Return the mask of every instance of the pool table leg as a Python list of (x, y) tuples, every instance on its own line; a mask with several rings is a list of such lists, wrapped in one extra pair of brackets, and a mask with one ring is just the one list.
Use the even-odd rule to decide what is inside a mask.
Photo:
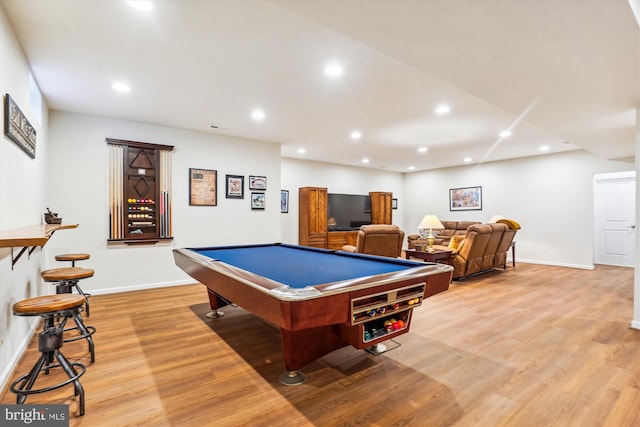
[(323, 326), (293, 331), (280, 328), (281, 338), (283, 346), (285, 365), (287, 371), (280, 376), (281, 383), (288, 385), (297, 385), (303, 382), (305, 378), (304, 374), (298, 372), (299, 369), (317, 359), (337, 349), (350, 345), (334, 333), (332, 325)]
[(223, 299), (209, 289), (208, 290), (208, 294), (210, 306), (213, 311), (209, 312), (206, 316), (213, 319), (219, 318), (224, 316), (224, 312), (218, 311), (218, 309), (226, 305), (231, 304), (229, 302)]

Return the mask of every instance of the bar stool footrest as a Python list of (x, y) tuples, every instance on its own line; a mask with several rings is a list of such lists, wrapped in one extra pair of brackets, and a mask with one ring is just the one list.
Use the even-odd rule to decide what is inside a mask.
[[(20, 377), (11, 383), (10, 390), (18, 396), (24, 395), (24, 396), (33, 394), (42, 393), (57, 389), (67, 385), (77, 380), (86, 372), (86, 368), (84, 364), (77, 362), (69, 362), (69, 366), (80, 368), (79, 372), (63, 382), (52, 385), (51, 386), (38, 389), (31, 389), (25, 390), (18, 387), (23, 387), (32, 373), (31, 372)], [(60, 364), (49, 364), (41, 367), (38, 372), (47, 371), (54, 368), (61, 367), (65, 368)]]
[[(94, 326), (86, 325), (85, 326), (85, 327), (88, 331), (88, 333), (83, 334), (70, 337), (71, 338), (66, 338), (62, 341), (64, 342), (71, 342), (86, 338), (91, 336), (96, 332), (96, 328)], [(66, 332), (81, 329), (77, 326), (74, 327), (66, 328), (65, 327), (64, 332)]]

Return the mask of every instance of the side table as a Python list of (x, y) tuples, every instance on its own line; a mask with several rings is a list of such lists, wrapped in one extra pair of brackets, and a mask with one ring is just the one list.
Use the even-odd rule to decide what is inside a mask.
[(435, 252), (431, 252), (415, 250), (407, 249), (405, 252), (405, 258), (409, 259), (412, 257), (421, 259), (427, 262), (443, 262), (450, 265), (452, 264), (452, 258), (453, 250), (436, 250)]

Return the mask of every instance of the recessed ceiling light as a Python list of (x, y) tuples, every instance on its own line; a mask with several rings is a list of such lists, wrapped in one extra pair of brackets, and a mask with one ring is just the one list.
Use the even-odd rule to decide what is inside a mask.
[(421, 147), (416, 150), (420, 153), (424, 153), (428, 151), (428, 148), (426, 147)]
[(132, 7), (140, 11), (148, 11), (152, 10), (153, 6), (152, 2), (148, 0), (128, 0), (127, 3)]
[(123, 93), (129, 92), (130, 90), (130, 88), (126, 83), (122, 82), (114, 82), (116, 83), (112, 84), (112, 88), (117, 91)]
[(438, 106), (435, 111), (437, 114), (442, 115), (449, 113), (451, 111), (451, 107), (445, 104), (442, 104)]
[(341, 65), (337, 63), (334, 62), (329, 64), (325, 67), (324, 71), (328, 76), (335, 77), (339, 76), (343, 73), (343, 69)]
[(415, 170), (415, 166), (410, 166), (409, 165), (408, 170)]
[(361, 132), (357, 131), (353, 131), (350, 135), (351, 139), (357, 140), (361, 138), (362, 136)]
[(539, 151), (544, 152), (549, 150), (550, 148), (549, 146), (543, 145), (538, 148)]
[(508, 130), (504, 130), (501, 132), (499, 134), (500, 137), (505, 138), (511, 136), (511, 130), (507, 129)]
[(371, 161), (367, 158), (363, 158), (361, 162), (367, 164), (365, 163), (369, 163)]
[(305, 154), (306, 152), (307, 151), (303, 148), (299, 148), (297, 151), (297, 153), (301, 154)]
[(255, 110), (251, 113), (251, 117), (256, 121), (263, 121), (265, 118), (266, 117), (264, 112), (261, 110)]
[(468, 157), (466, 158), (464, 158), (464, 162), (468, 163), (472, 161), (472, 158)]

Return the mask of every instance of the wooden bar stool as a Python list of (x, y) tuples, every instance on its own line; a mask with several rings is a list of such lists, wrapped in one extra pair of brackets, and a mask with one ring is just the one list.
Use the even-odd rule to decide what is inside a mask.
[[(79, 294), (84, 298), (85, 311), (89, 316), (89, 306), (88, 299), (91, 295), (82, 291), (78, 284), (79, 280), (93, 276), (95, 270), (76, 267), (61, 268), (46, 270), (41, 273), (42, 278), (47, 282), (59, 282), (56, 286), (56, 294), (68, 294), (72, 293), (72, 288), (76, 288)], [(78, 334), (72, 336), (66, 339), (65, 342), (70, 342), (82, 339), (86, 339), (88, 343), (92, 364), (95, 360), (94, 345), (91, 336), (95, 331), (95, 327), (91, 326), (85, 326), (80, 315), (80, 308), (66, 317), (72, 318), (77, 326), (65, 329), (65, 331), (77, 330)]]
[(89, 299), (92, 295), (84, 292), (80, 287), (78, 283), (79, 280), (91, 277), (94, 275), (94, 271), (95, 270), (77, 267), (65, 267), (46, 270), (41, 273), (43, 280), (47, 282), (59, 282), (56, 286), (56, 294), (71, 293), (74, 287), (85, 299), (85, 306), (86, 316), (90, 317), (90, 310)]
[[(39, 350), (42, 354), (28, 374), (21, 376), (10, 384), (11, 391), (17, 395), (17, 404), (24, 404), (28, 395), (47, 392), (64, 386), (72, 382), (74, 386), (74, 395), (79, 396), (79, 414), (83, 416), (85, 411), (84, 390), (79, 379), (85, 372), (87, 368), (80, 362), (69, 362), (60, 350), (64, 342), (64, 328), (68, 315), (78, 314), (85, 301), (81, 295), (73, 294), (57, 294), (32, 298), (20, 301), (13, 305), (13, 314), (19, 316), (41, 316), (44, 321), (43, 331), (39, 333)], [(41, 370), (48, 374), (49, 370), (58, 367), (62, 368), (69, 378), (59, 383), (45, 387), (34, 389), (33, 387)], [(60, 323), (56, 324), (56, 319), (63, 319)], [(55, 358), (59, 363), (52, 364)]]
[(70, 253), (68, 254), (64, 254), (56, 255), (55, 258), (58, 261), (71, 261), (72, 265), (70, 266), (75, 267), (75, 262), (78, 261), (82, 260), (86, 260), (90, 258), (90, 254), (82, 253)]

